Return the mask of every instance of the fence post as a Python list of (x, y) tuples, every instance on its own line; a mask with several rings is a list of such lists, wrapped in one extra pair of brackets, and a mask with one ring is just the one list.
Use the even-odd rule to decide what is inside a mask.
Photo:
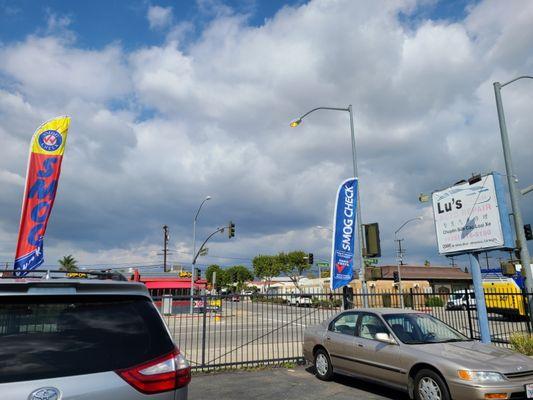
[(411, 305), (411, 309), (414, 310), (415, 310), (414, 296), (413, 292), (413, 288), (410, 288), (409, 291), (409, 293), (411, 301), (410, 300)]
[(467, 312), (468, 323), (469, 325), (470, 339), (474, 339), (473, 332), (472, 318), (471, 314), (470, 305), (470, 294), (469, 289), (465, 289), (466, 304)]
[(522, 297), (524, 308), (526, 320), (526, 324), (527, 328), (529, 334), (531, 334), (531, 318), (529, 305), (530, 299), (530, 297), (528, 293), (526, 288), (522, 288)]
[(206, 323), (207, 313), (208, 307), (207, 296), (205, 293), (202, 297), (204, 307), (203, 308), (203, 317), (202, 338), (202, 356), (201, 367), (205, 367), (206, 342)]

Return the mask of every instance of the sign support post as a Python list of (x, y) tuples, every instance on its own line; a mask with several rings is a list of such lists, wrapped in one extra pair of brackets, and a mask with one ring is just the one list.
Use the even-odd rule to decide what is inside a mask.
[(486, 306), (481, 272), (481, 268), (479, 262), (479, 253), (469, 253), (469, 258), (476, 302), (476, 306), (481, 337), (481, 343), (491, 343), (491, 339), (488, 320), (488, 316)]
[(495, 250), (513, 249), (514, 245), (506, 202), (506, 196), (501, 179), (501, 175), (494, 172), (483, 176), (479, 175), (474, 176), (467, 181), (462, 181), (449, 188), (433, 192), (432, 196), (437, 240), (440, 254), (450, 256), (468, 254), (471, 268), (481, 339), (482, 343), (491, 343), (487, 310), (479, 257), (480, 252)]

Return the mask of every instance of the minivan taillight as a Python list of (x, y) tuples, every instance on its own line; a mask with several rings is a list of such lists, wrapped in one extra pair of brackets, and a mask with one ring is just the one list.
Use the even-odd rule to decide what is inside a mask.
[(191, 370), (189, 364), (177, 349), (170, 353), (158, 358), (142, 364), (129, 368), (115, 371), (116, 373), (132, 386), (139, 391), (146, 394), (153, 394), (177, 389), (185, 386), (191, 381)]

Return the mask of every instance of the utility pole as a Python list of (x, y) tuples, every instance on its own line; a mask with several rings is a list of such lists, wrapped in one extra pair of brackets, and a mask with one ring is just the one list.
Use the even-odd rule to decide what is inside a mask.
[(491, 268), (489, 266), (489, 258), (492, 258), (488, 256), (488, 252), (485, 252), (486, 267), (487, 269)]
[(167, 256), (168, 248), (169, 234), (169, 230), (167, 225), (163, 225), (163, 262), (164, 272), (167, 272)]
[(455, 261), (453, 256), (448, 257), (450, 258), (450, 264), (452, 267), (453, 268), (456, 266)]
[(402, 247), (401, 242), (405, 240), (403, 239), (398, 239), (396, 240), (398, 243), (398, 257), (400, 266), (402, 266), (404, 265), (403, 260), (403, 256), (405, 253), (404, 249), (402, 249)]
[(422, 220), (424, 218), (421, 216), (412, 218), (404, 222), (394, 233), (395, 239), (398, 243), (399, 247), (397, 261), (398, 288), (398, 292), (400, 297), (400, 307), (404, 309), (404, 302), (402, 290), (402, 283), (401, 266), (403, 266), (403, 255), (404, 251), (401, 246), (401, 242), (403, 239), (398, 238), (398, 234), (402, 228), (411, 222), (418, 220)]

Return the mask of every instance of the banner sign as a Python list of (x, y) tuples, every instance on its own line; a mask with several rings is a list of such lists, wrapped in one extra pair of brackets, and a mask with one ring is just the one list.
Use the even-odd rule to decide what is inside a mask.
[(333, 290), (346, 285), (353, 280), (354, 274), (354, 259), (357, 234), (357, 223), (356, 218), (358, 181), (357, 178), (349, 178), (341, 184), (337, 193), (335, 208), (333, 225), (334, 227), (332, 245), (332, 257), (330, 270), (331, 272), (331, 289)]
[(494, 173), (482, 176), (480, 181), (472, 184), (466, 182), (458, 184), (444, 190), (432, 193), (433, 208), (438, 246), (440, 254), (457, 254), (498, 249), (510, 249), (514, 247), (512, 233), (504, 188), (501, 175)]
[(19, 272), (29, 271), (38, 267), (44, 262), (43, 247), (43, 239), (56, 194), (64, 150), (70, 121), (70, 117), (62, 116), (48, 121), (42, 124), (33, 135), (30, 147), (30, 152), (18, 239), (14, 267)]

